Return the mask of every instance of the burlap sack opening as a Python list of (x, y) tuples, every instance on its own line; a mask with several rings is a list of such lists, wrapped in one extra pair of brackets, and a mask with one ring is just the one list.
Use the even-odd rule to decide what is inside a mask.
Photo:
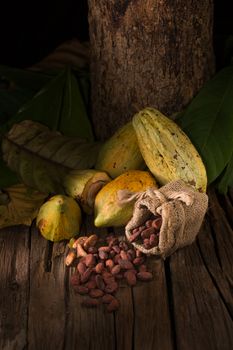
[(197, 191), (192, 187), (180, 180), (166, 184), (158, 190), (151, 188), (142, 193), (133, 194), (123, 190), (118, 192), (119, 204), (136, 200), (134, 207), (133, 216), (126, 226), (125, 231), (126, 237), (129, 238), (133, 229), (144, 224), (147, 219), (151, 216), (151, 213), (155, 215), (161, 215), (162, 219), (162, 224), (159, 235), (159, 245), (150, 249), (145, 249), (143, 245), (133, 242), (134, 247), (146, 254), (160, 256), (164, 258), (170, 255), (175, 251), (180, 248), (190, 244), (194, 241), (198, 233), (208, 206), (208, 197), (205, 193), (201, 193)]

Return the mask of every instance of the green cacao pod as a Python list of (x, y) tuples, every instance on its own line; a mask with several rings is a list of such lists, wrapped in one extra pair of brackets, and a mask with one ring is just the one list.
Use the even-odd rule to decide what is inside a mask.
[(118, 130), (114, 135), (103, 144), (99, 152), (95, 168), (99, 170), (105, 171), (109, 174), (111, 178), (115, 178), (120, 175), (129, 170), (143, 169), (145, 168), (145, 164), (138, 146), (137, 139), (134, 129), (131, 122), (129, 122)]
[(145, 171), (135, 170), (131, 170), (119, 176), (104, 186), (98, 193), (95, 199), (95, 203), (94, 210), (95, 216), (94, 223), (96, 227), (122, 226), (126, 225), (130, 219), (133, 213), (134, 202), (122, 204), (118, 204), (118, 194), (117, 196), (119, 190), (127, 190), (134, 193), (144, 191), (151, 187), (158, 187), (154, 178), (149, 172)]
[(207, 181), (206, 170), (201, 158), (194, 146), (188, 137), (175, 122), (165, 116), (157, 110), (152, 108), (146, 108), (135, 115), (132, 121), (138, 140), (138, 144), (145, 162), (153, 175), (160, 184), (163, 185), (171, 181), (180, 179), (193, 186), (198, 190), (204, 192), (206, 191)]
[(52, 197), (46, 202), (42, 205), (40, 209), (37, 217), (36, 224), (44, 238), (54, 242), (59, 241), (66, 239), (70, 239), (75, 236), (78, 232), (81, 224), (81, 211), (79, 206), (77, 202), (72, 198), (67, 196), (61, 195), (57, 195)]

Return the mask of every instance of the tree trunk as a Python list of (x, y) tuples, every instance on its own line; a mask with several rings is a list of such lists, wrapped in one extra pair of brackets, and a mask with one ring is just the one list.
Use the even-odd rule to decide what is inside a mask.
[(92, 116), (97, 138), (103, 139), (108, 137), (120, 126), (130, 119), (137, 110), (149, 106), (153, 106), (169, 116), (173, 113), (182, 110), (214, 72), (214, 59), (212, 43), (213, 6), (212, 0), (194, 1), (188, 0), (89, 0), (89, 22), (91, 49)]

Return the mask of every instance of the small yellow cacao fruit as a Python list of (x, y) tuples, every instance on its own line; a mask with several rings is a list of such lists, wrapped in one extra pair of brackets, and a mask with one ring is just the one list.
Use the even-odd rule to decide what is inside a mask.
[(54, 242), (59, 241), (66, 239), (70, 239), (75, 236), (78, 232), (81, 224), (81, 211), (79, 206), (77, 202), (72, 198), (67, 196), (61, 195), (55, 195), (42, 205), (40, 209), (37, 217), (36, 224), (44, 238)]
[(125, 172), (129, 170), (138, 169), (145, 169), (145, 164), (138, 146), (137, 139), (134, 129), (131, 122), (129, 122), (122, 127), (109, 139), (103, 144), (98, 155), (97, 161), (95, 167), (97, 169), (105, 171), (112, 177), (110, 178), (115, 178)]
[(122, 204), (120, 205), (118, 202), (118, 198), (117, 194), (119, 190), (127, 190), (131, 192), (140, 192), (145, 190), (151, 187), (157, 187), (156, 181), (150, 173), (146, 171), (136, 170), (131, 170), (119, 176), (104, 186), (98, 193), (95, 200), (94, 210), (95, 216), (94, 222), (95, 226), (99, 227), (120, 226), (124, 226), (129, 220), (133, 214), (133, 210), (134, 202)]
[(157, 110), (152, 108), (146, 108), (134, 116), (132, 122), (138, 139), (138, 143), (143, 157), (149, 169), (155, 177), (158, 182), (163, 185), (171, 181), (180, 179), (193, 186), (198, 190), (204, 192), (206, 191), (207, 183), (207, 179), (206, 170), (201, 158), (191, 141), (175, 122), (165, 116)]
[(64, 182), (64, 186), (66, 194), (76, 199), (80, 204), (82, 208), (87, 214), (91, 214), (93, 211), (95, 198), (99, 190), (107, 183), (112, 180), (107, 174), (107, 173), (93, 169), (86, 170), (73, 170), (65, 177)]

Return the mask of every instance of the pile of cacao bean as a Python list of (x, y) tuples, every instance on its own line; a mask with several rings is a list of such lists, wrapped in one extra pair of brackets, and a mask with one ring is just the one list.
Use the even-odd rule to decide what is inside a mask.
[(112, 312), (118, 309), (120, 304), (116, 296), (120, 281), (124, 279), (129, 286), (135, 286), (138, 281), (150, 281), (153, 277), (151, 272), (148, 271), (146, 264), (146, 256), (140, 251), (136, 249), (128, 242), (123, 238), (112, 235), (107, 236), (106, 239), (100, 238), (94, 234), (93, 235), (80, 237), (71, 244), (70, 250), (66, 258), (66, 266), (75, 266), (75, 272), (71, 277), (71, 283), (73, 288), (76, 293), (86, 296), (83, 300), (82, 305), (88, 307), (95, 307), (101, 304), (107, 304), (107, 312)]
[(162, 223), (162, 219), (160, 215), (156, 216), (152, 214), (150, 218), (142, 225), (133, 229), (130, 237), (129, 240), (131, 243), (136, 241), (140, 244), (142, 244), (145, 249), (150, 249), (158, 245), (159, 241), (159, 234)]

